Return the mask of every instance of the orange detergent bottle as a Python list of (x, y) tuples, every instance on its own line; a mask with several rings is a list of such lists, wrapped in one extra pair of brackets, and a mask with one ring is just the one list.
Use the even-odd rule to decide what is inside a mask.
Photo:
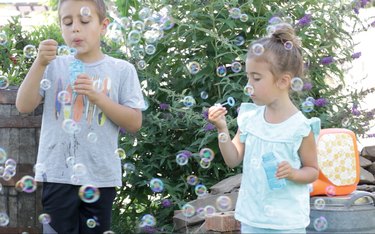
[(357, 147), (356, 135), (351, 130), (340, 128), (328, 128), (326, 129), (322, 129), (318, 137), (317, 146), (319, 170), (319, 176), (317, 180), (311, 184), (310, 196), (322, 195), (335, 196), (349, 194), (356, 190), (360, 175), (359, 154)]

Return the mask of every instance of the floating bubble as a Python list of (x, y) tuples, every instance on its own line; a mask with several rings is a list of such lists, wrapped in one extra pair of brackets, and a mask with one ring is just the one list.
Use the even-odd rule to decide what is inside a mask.
[(71, 51), (69, 47), (65, 45), (60, 45), (62, 46), (59, 46), (57, 51), (57, 55), (62, 56), (70, 55), (71, 53)]
[(95, 228), (97, 225), (97, 223), (95, 219), (91, 218), (89, 218), (88, 220), (87, 218), (86, 224), (88, 228)]
[(110, 230), (107, 231), (104, 231), (103, 234), (114, 234), (116, 233)]
[(116, 152), (114, 152), (116, 157), (125, 158), (126, 156), (125, 150), (121, 148), (118, 148), (114, 151)]
[(198, 177), (194, 175), (189, 175), (186, 180), (188, 181), (186, 182), (190, 185), (196, 185), (198, 182)]
[(211, 161), (213, 160), (215, 155), (213, 150), (209, 148), (202, 148), (199, 153), (200, 157), (202, 158), (209, 159), (207, 160)]
[(98, 188), (92, 185), (82, 185), (79, 190), (79, 192), (78, 194), (81, 200), (86, 203), (93, 203), (97, 201), (100, 197), (100, 192)]
[(302, 91), (304, 83), (302, 79), (298, 77), (293, 77), (291, 81), (291, 89), (294, 91)]
[(137, 44), (141, 39), (141, 32), (137, 30), (133, 30), (129, 32), (128, 36), (128, 40), (130, 44)]
[(150, 180), (150, 187), (153, 192), (162, 192), (164, 189), (164, 184), (162, 180), (157, 178), (154, 178)]
[(80, 181), (79, 177), (75, 175), (72, 175), (71, 178), (71, 182), (74, 184), (78, 184)]
[(275, 24), (279, 24), (283, 22), (283, 20), (279, 17), (273, 16), (275, 17), (272, 17), (269, 21), (269, 23), (275, 25)]
[(180, 153), (176, 155), (176, 161), (178, 165), (182, 166), (187, 164), (188, 162), (188, 158), (185, 154), (181, 153)]
[(286, 41), (284, 44), (284, 48), (287, 50), (292, 50), (293, 48), (293, 42), (289, 41)]
[(244, 13), (240, 15), (240, 21), (243, 22), (247, 22), (249, 18), (250, 17), (246, 14)]
[(292, 17), (288, 16), (286, 17), (284, 17), (283, 21), (288, 24), (293, 25), (293, 21)]
[(6, 33), (2, 32), (0, 32), (0, 45), (3, 46), (7, 43), (7, 37)]
[(73, 167), (73, 166), (75, 163), (75, 158), (71, 156), (67, 158), (66, 159), (66, 163), (69, 167)]
[(80, 15), (84, 17), (87, 17), (91, 16), (91, 11), (89, 7), (85, 6), (81, 7), (80, 11)]
[(222, 77), (223, 77), (227, 74), (227, 70), (225, 66), (223, 65), (221, 65), (217, 67), (216, 72), (217, 76)]
[(62, 128), (66, 133), (71, 134), (76, 134), (80, 132), (81, 131), (81, 127), (78, 123), (71, 119), (65, 119), (62, 123)]
[(277, 28), (273, 25), (268, 25), (266, 29), (267, 34), (270, 36), (275, 33), (276, 29)]
[(162, 22), (162, 29), (164, 30), (168, 30), (172, 28), (175, 24), (174, 20), (170, 17), (167, 17), (163, 19)]
[(9, 223), (9, 217), (6, 213), (2, 212), (0, 212), (0, 226), (3, 227), (7, 226)]
[(87, 172), (87, 168), (84, 164), (80, 163), (76, 163), (73, 167), (73, 173), (77, 176), (82, 176), (86, 174)]
[(102, 80), (98, 79), (94, 81), (93, 80), (92, 86), (93, 84), (93, 89), (94, 91), (99, 93), (103, 91), (104, 88)]
[(239, 35), (234, 39), (234, 44), (237, 46), (242, 46), (245, 42), (245, 38), (243, 36)]
[(317, 209), (323, 209), (325, 208), (325, 204), (326, 204), (324, 199), (322, 198), (317, 198), (314, 202), (314, 207)]
[(314, 103), (313, 103), (309, 101), (304, 101), (301, 106), (302, 111), (306, 113), (307, 113), (311, 112), (314, 108)]
[[(3, 194), (3, 186), (0, 182), (0, 194)], [(2, 175), (2, 174), (1, 173), (1, 175)], [(1, 176), (0, 175), (0, 177), (1, 177)]]
[(108, 24), (107, 29), (107, 31), (121, 31), (121, 25), (119, 23), (115, 22), (110, 22), (112, 23)]
[(143, 21), (137, 20), (139, 21), (134, 21), (132, 24), (132, 28), (133, 30), (137, 30), (137, 31), (141, 32), (143, 31), (145, 26)]
[(346, 127), (350, 126), (350, 122), (351, 122), (350, 118), (346, 117), (344, 117), (341, 121), (343, 127)]
[(63, 104), (67, 104), (71, 102), (71, 95), (68, 91), (64, 90), (63, 90), (59, 92), (58, 95), (58, 101)]
[(195, 192), (198, 197), (201, 197), (207, 195), (207, 187), (205, 185), (201, 184), (197, 184), (195, 187)]
[(241, 12), (240, 8), (231, 8), (229, 11), (229, 16), (234, 19), (239, 19), (241, 16)]
[(195, 99), (191, 96), (185, 96), (183, 100), (183, 104), (187, 107), (191, 107), (195, 105), (196, 104)]
[(163, 34), (160, 30), (156, 29), (152, 29), (145, 31), (143, 34), (143, 36), (146, 42), (149, 43), (153, 43), (157, 42), (161, 37), (162, 39)]
[(37, 50), (35, 46), (33, 45), (26, 45), (23, 50), (24, 56), (27, 58), (32, 59), (30, 58), (35, 58), (37, 54)]
[(127, 17), (123, 17), (121, 18), (120, 19), (120, 23), (121, 25), (125, 30), (130, 28), (131, 26), (131, 20)]
[(203, 219), (204, 217), (205, 219), (205, 209), (202, 207), (200, 207), (196, 209), (196, 213), (198, 216), (199, 217)]
[(149, 55), (153, 55), (156, 51), (156, 47), (153, 45), (151, 44), (147, 44), (149, 45), (146, 45), (145, 49), (145, 53)]
[(187, 66), (189, 72), (194, 75), (195, 74), (197, 74), (201, 69), (201, 67), (199, 63), (195, 61), (191, 61), (193, 62), (189, 62)]
[(305, 101), (309, 101), (310, 102), (315, 103), (315, 99), (314, 98), (310, 96), (309, 98), (308, 96), (305, 100)]
[(49, 214), (45, 213), (43, 213), (38, 216), (39, 223), (43, 224), (47, 224), (51, 222), (51, 218)]
[(216, 212), (216, 208), (214, 206), (210, 205), (206, 205), (204, 208), (205, 217), (206, 216), (211, 216)]
[(320, 217), (315, 219), (313, 223), (314, 229), (319, 232), (321, 232), (327, 229), (328, 225), (328, 222), (326, 218), (322, 216)]
[(244, 93), (246, 96), (250, 96), (254, 94), (254, 87), (252, 85), (248, 84), (244, 87)]
[(87, 140), (91, 143), (96, 143), (98, 139), (98, 138), (97, 134), (93, 132), (89, 132), (87, 136)]
[(336, 188), (334, 186), (330, 185), (331, 186), (327, 186), (325, 191), (326, 195), (332, 197), (332, 196), (336, 196)]
[(145, 20), (146, 18), (150, 17), (152, 13), (150, 8), (146, 7), (143, 7), (138, 13), (138, 15), (141, 20)]
[(4, 149), (0, 147), (0, 164), (6, 163), (5, 162), (7, 159), (7, 153)]
[(40, 88), (44, 90), (47, 90), (51, 88), (51, 81), (47, 79), (42, 79), (40, 82)]
[(200, 97), (203, 99), (207, 99), (208, 97), (208, 93), (205, 91), (203, 91), (200, 93)]
[(37, 184), (33, 177), (31, 176), (25, 176), (21, 178), (21, 181), (23, 185), (22, 187), (22, 191), (28, 193), (36, 192), (35, 191), (37, 187)]
[(8, 158), (5, 162), (4, 165), (7, 169), (7, 167), (9, 168), (15, 170), (17, 166), (17, 162), (13, 159), (12, 158)]
[(145, 60), (141, 59), (142, 60), (139, 60), (136, 64), (139, 70), (144, 70), (146, 68), (147, 64)]
[(232, 63), (231, 66), (231, 70), (235, 73), (237, 73), (241, 71), (242, 70), (242, 66), (240, 62), (236, 61)]
[(228, 141), (229, 137), (227, 133), (223, 132), (219, 133), (218, 136), (219, 142), (224, 143)]
[(74, 56), (77, 55), (78, 51), (76, 48), (69, 48), (70, 52), (70, 54)]
[(134, 173), (136, 169), (135, 165), (131, 163), (124, 163), (123, 168), (125, 173), (127, 174)]
[(189, 218), (195, 215), (195, 207), (192, 205), (188, 203), (186, 203), (182, 208), (182, 212), (184, 216)]
[(265, 49), (264, 48), (262, 44), (256, 43), (254, 44), (253, 44), (251, 48), (253, 53), (258, 56), (262, 55), (263, 54)]
[(209, 168), (211, 164), (211, 160), (205, 158), (201, 158), (200, 162), (200, 166), (205, 169)]
[(0, 89), (6, 89), (8, 87), (10, 82), (9, 81), (7, 77), (2, 75), (0, 75)]
[(156, 218), (151, 214), (144, 214), (146, 215), (142, 216), (141, 221), (141, 226), (143, 227), (147, 226), (152, 227), (156, 225)]
[(232, 201), (230, 197), (223, 195), (221, 196), (219, 196), (216, 200), (216, 206), (218, 210), (223, 211), (229, 211), (232, 207)]

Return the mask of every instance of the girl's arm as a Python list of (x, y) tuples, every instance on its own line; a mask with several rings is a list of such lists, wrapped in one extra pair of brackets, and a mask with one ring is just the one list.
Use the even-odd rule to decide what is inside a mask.
[[(233, 168), (237, 166), (242, 162), (244, 154), (244, 143), (241, 143), (240, 140), (239, 135), (240, 137), (240, 131), (238, 130), (235, 136), (232, 141), (222, 142), (219, 141), (219, 146), (221, 153), (223, 156), (225, 163), (231, 168)], [(225, 133), (230, 137), (229, 132), (227, 128), (223, 130), (218, 129), (218, 133), (224, 132)]]
[(284, 161), (280, 163), (276, 175), (279, 178), (285, 178), (294, 182), (306, 184), (314, 182), (318, 178), (319, 170), (317, 158), (317, 149), (313, 133), (311, 131), (308, 136), (304, 138), (299, 149), (299, 153), (302, 165), (301, 169), (296, 169), (292, 168), (288, 162)]

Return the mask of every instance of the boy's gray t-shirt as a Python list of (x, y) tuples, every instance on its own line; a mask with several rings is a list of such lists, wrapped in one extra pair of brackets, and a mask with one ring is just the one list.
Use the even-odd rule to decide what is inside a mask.
[[(49, 80), (51, 84), (50, 89), (40, 89), (40, 93), (44, 98), (44, 105), (41, 131), (35, 175), (36, 181), (81, 185), (88, 184), (99, 187), (122, 186), (121, 161), (119, 155), (115, 153), (118, 148), (118, 137), (119, 127), (104, 115), (99, 108), (91, 105), (86, 97), (74, 95), (70, 84), (70, 75), (73, 71), (68, 67), (76, 59), (72, 56), (59, 56), (48, 65), (43, 78)], [(133, 65), (128, 62), (105, 55), (102, 60), (89, 64), (84, 64), (84, 72), (95, 80), (96, 87), (113, 101), (125, 106), (138, 109), (144, 108), (144, 101), (137, 73)], [(72, 101), (63, 104), (58, 100), (61, 90), (72, 94)]]

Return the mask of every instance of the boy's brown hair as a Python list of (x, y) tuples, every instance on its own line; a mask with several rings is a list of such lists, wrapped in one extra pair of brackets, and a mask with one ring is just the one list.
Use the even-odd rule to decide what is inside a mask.
[[(60, 15), (60, 8), (62, 3), (68, 1), (89, 1), (94, 2), (99, 18), (100, 22), (101, 22), (107, 17), (106, 6), (104, 2), (104, 0), (59, 0), (58, 7), (58, 11), (60, 17)], [(60, 18), (59, 16), (59, 20)]]

